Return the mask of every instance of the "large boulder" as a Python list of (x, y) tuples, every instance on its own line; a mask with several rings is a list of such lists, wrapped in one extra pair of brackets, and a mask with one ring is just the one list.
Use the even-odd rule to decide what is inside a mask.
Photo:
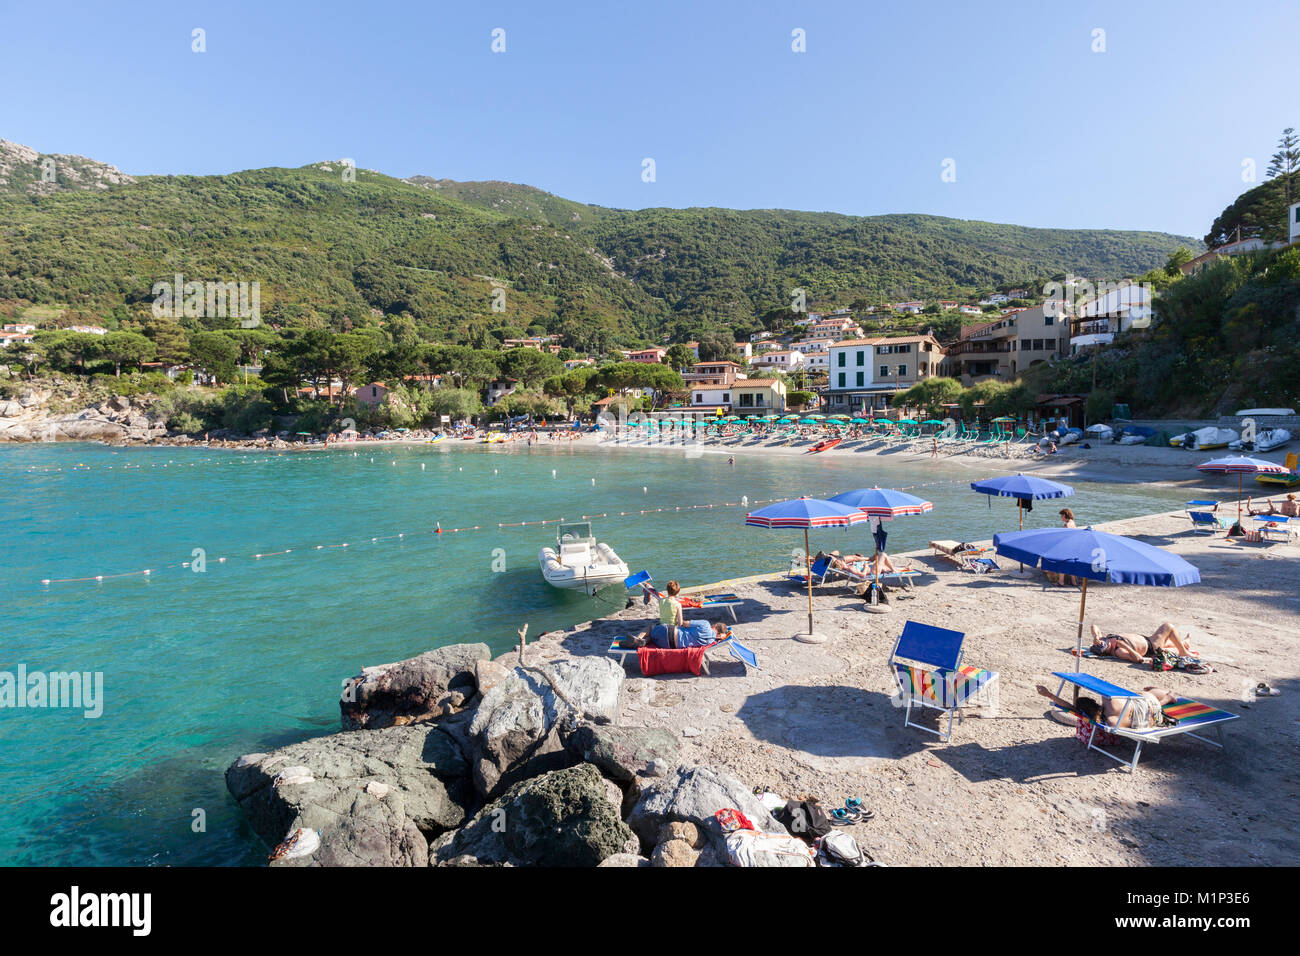
[(633, 783), (638, 777), (650, 775), (655, 761), (663, 761), (666, 766), (677, 766), (680, 747), (679, 737), (671, 731), (660, 728), (626, 728), (609, 725), (582, 724), (565, 738), (565, 747), (580, 761), (594, 764), (607, 776), (623, 785)]
[(339, 702), (344, 730), (374, 729), (436, 719), (461, 706), (477, 692), (475, 669), (479, 661), (490, 660), (491, 655), (486, 643), (452, 645), (436, 649), (406, 660), (363, 668), (362, 674), (347, 680)]
[(320, 832), (320, 848), (307, 856), (278, 861), (277, 865), (367, 865), (418, 866), (427, 864), (429, 839), (462, 825), (474, 800), (468, 764), (455, 741), (432, 724), (337, 734), (301, 742), (267, 754), (241, 756), (226, 772), (227, 786), (260, 837), (272, 848), (298, 828)]
[[(560, 718), (575, 719), (574, 710), (557, 695), (551, 683), (532, 670), (515, 667), (483, 696), (469, 729), (474, 782), (480, 793), (491, 800), (518, 780), (572, 765), (580, 760), (565, 749), (560, 732)], [(609, 658), (589, 657), (557, 661), (543, 665), (564, 695), (590, 719), (610, 723), (618, 718), (624, 670)]]
[(730, 775), (714, 769), (702, 767), (680, 767), (660, 781), (653, 782), (644, 788), (627, 821), (647, 850), (655, 847), (665, 824), (676, 822), (691, 822), (717, 842), (721, 841), (721, 832), (713, 816), (719, 809), (732, 808), (739, 810), (760, 830), (777, 835), (787, 836), (787, 832), (745, 785)]
[(550, 772), (515, 784), (460, 829), (435, 840), (429, 851), (433, 865), (595, 866), (635, 845), (635, 836), (619, 816), (605, 795), (605, 781), (594, 767), (586, 764)]

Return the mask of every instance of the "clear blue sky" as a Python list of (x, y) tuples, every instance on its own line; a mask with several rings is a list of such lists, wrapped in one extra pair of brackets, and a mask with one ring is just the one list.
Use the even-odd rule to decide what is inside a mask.
[[(1300, 125), (1300, 4), (1287, 0), (1232, 4), (1202, 0), (1098, 2), (683, 2), (619, 3), (243, 2), (23, 3), (0, 1), (0, 136), (41, 150), (88, 155), (134, 173), (219, 173), (345, 157), (389, 175), (520, 181), (581, 201), (621, 207), (672, 206), (778, 207), (860, 214), (915, 212), (1042, 226), (1158, 229), (1201, 237), (1223, 206), (1243, 190), (1241, 161), (1254, 157), (1260, 180), (1281, 128)], [(206, 29), (206, 53), (191, 53), (191, 29)], [(793, 29), (806, 30), (807, 53), (791, 52)], [(506, 53), (491, 52), (491, 31), (506, 30)], [(657, 181), (641, 181), (644, 157), (656, 160)], [(956, 182), (941, 182), (941, 163), (954, 159)], [(1092, 52), (1095, 28), (1105, 29), (1105, 53)]]

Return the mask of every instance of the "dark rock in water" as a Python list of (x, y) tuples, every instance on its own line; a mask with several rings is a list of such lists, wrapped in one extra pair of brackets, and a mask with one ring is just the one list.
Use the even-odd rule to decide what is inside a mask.
[(565, 747), (580, 761), (593, 764), (605, 775), (625, 786), (640, 776), (647, 775), (655, 760), (662, 760), (669, 765), (677, 765), (680, 746), (678, 738), (672, 731), (659, 728), (628, 728), (584, 724), (565, 737)]
[(676, 821), (691, 822), (716, 842), (720, 842), (722, 834), (713, 816), (719, 809), (732, 808), (739, 810), (761, 831), (784, 836), (789, 834), (745, 785), (728, 774), (706, 767), (679, 767), (675, 772), (646, 786), (632, 810), (627, 821), (647, 849), (654, 847), (665, 824)]
[(362, 673), (345, 684), (340, 701), (342, 723), (344, 730), (375, 729), (436, 719), (455, 709), (476, 693), (475, 669), (477, 662), (490, 659), (491, 655), (486, 643), (453, 645), (436, 649), (406, 660), (364, 668)]
[(606, 859), (625, 852), (635, 836), (618, 815), (605, 794), (605, 782), (595, 767), (586, 764), (550, 772), (515, 784), (459, 830), (437, 839), (429, 849), (433, 865), (596, 866)]
[[(559, 727), (561, 717), (573, 717), (573, 709), (558, 696), (549, 682), (531, 670), (515, 668), (490, 689), (479, 704), (469, 729), (474, 783), (481, 794), (490, 799), (500, 795), (510, 785), (522, 779), (570, 766), (579, 759), (564, 748)], [(559, 661), (545, 666), (565, 695), (591, 719), (609, 721), (618, 718), (624, 671), (612, 659), (591, 657)]]
[(277, 861), (275, 865), (421, 866), (428, 862), (428, 840), (462, 824), (475, 799), (469, 779), (469, 766), (455, 740), (434, 725), (420, 725), (372, 731), (347, 732), (301, 742), (268, 754), (242, 756), (226, 772), (227, 786), (259, 836), (272, 848), (298, 827), (319, 831), (321, 847), (307, 856)]

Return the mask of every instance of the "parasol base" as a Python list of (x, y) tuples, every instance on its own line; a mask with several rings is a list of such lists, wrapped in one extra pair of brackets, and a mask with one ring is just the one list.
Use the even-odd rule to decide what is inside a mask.
[(799, 642), (810, 644), (823, 644), (829, 640), (825, 635), (815, 632), (799, 632), (794, 635), (794, 639)]
[(1014, 570), (1005, 570), (1002, 574), (1012, 577), (1022, 579), (1027, 579), (1033, 577), (1036, 572), (1028, 569), (1016, 569)]
[(1045, 715), (1054, 721), (1066, 725), (1073, 726), (1078, 722), (1075, 714), (1052, 707)]

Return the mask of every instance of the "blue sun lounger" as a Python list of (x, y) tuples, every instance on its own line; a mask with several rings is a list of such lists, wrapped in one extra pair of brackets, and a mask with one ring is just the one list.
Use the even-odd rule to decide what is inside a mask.
[[(707, 652), (717, 649), (727, 649), (732, 657), (744, 663), (747, 668), (760, 669), (755, 653), (736, 639), (729, 630), (727, 638), (705, 646), (706, 653), (701, 669), (705, 675), (709, 675)], [(620, 636), (613, 639), (607, 651), (609, 655), (617, 658), (620, 664), (625, 664), (628, 655), (636, 656), (637, 648), (623, 646), (623, 642), (628, 639)]]
[[(729, 613), (734, 623), (738, 620), (735, 609), (744, 603), (736, 594), (728, 592), (723, 593), (699, 595), (700, 607), (688, 609), (706, 611), (722, 608)], [(650, 573), (644, 570), (631, 575), (623, 581), (628, 591), (640, 587), (648, 605), (650, 597), (658, 599), (664, 597), (653, 585)]]
[(1209, 511), (1194, 511), (1188, 510), (1188, 515), (1192, 522), (1192, 533), (1200, 533), (1215, 534), (1229, 526), (1224, 523), (1225, 519)]
[[(890, 656), (889, 666), (899, 692), (895, 705), (905, 706), (905, 725), (938, 735), (945, 743), (950, 739), (952, 718), (967, 704), (993, 703), (993, 689), (999, 677), (998, 673), (962, 664), (964, 633), (908, 620)], [(912, 722), (910, 717), (913, 706), (938, 710), (948, 716), (947, 729), (937, 730)]]
[[(1222, 725), (1240, 716), (1181, 696), (1175, 701), (1162, 707), (1163, 712), (1174, 724), (1141, 730), (1088, 722), (1092, 726), (1087, 747), (1135, 771), (1143, 744), (1147, 742), (1157, 743), (1167, 737), (1185, 734), (1221, 749), (1225, 749), (1222, 733)], [(1060, 698), (1067, 683), (1105, 698), (1125, 700), (1120, 719), (1131, 705), (1131, 700), (1140, 696), (1138, 692), (1130, 691), (1086, 673), (1052, 673), (1062, 679), (1056, 693)], [(1098, 730), (1137, 742), (1132, 760), (1126, 760), (1096, 745)], [(1218, 739), (1217, 743), (1195, 732), (1212, 727)]]

